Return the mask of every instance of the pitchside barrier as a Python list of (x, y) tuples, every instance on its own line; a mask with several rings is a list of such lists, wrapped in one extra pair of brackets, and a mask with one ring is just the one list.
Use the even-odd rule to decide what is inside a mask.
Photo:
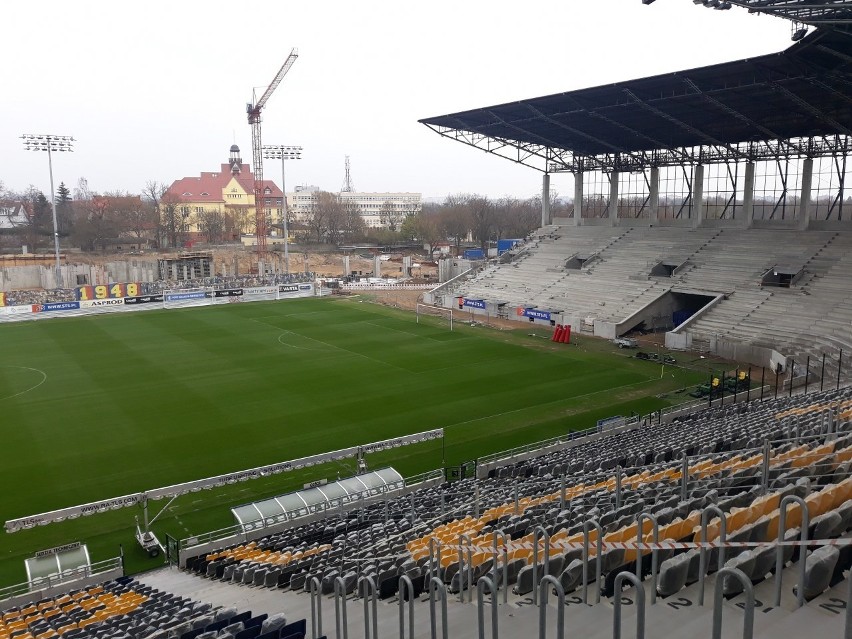
[(241, 302), (268, 301), (317, 296), (317, 289), (314, 283), (299, 283), (227, 289), (217, 289), (209, 288), (165, 291), (159, 294), (141, 295), (102, 299), (80, 300), (11, 306), (0, 306), (0, 322), (7, 322), (62, 317), (165, 308), (167, 309)]

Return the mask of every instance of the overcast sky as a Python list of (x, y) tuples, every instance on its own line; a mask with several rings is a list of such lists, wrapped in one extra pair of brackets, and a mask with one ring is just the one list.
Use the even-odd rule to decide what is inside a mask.
[[(218, 168), (236, 141), (246, 162), (251, 160), (251, 137), (244, 110), (255, 86), (262, 92), (295, 46), (300, 56), (267, 104), (263, 118), (263, 143), (303, 145), (303, 159), (287, 163), (287, 187), (312, 183), (332, 192), (342, 188), (345, 156), (350, 155), (353, 184), (358, 191), (408, 191), (441, 198), (451, 193), (528, 197), (540, 191), (540, 173), (441, 137), (416, 121), (421, 118), (780, 51), (791, 44), (789, 22), (735, 8), (716, 12), (683, 0), (659, 0), (646, 7), (638, 0), (433, 0), (421, 2), (367, 0), (226, 2), (218, 0), (32, 0), (4, 5), (0, 180), (10, 189), (23, 190), (30, 184), (49, 192), (47, 154), (24, 151), (19, 136), (24, 133), (72, 134), (77, 140), (74, 153), (55, 157), (54, 178), (73, 187), (84, 176), (93, 191), (140, 191), (148, 179), (166, 182)], [(267, 161), (265, 175), (280, 183), (280, 162)], [(569, 194), (567, 177), (554, 176), (552, 189)]]

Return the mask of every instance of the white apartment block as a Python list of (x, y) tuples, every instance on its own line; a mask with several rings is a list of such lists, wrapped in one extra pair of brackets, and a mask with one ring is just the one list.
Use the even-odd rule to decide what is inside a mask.
[[(421, 193), (341, 192), (337, 194), (345, 205), (351, 203), (357, 207), (367, 228), (387, 228), (386, 220), (382, 220), (382, 212), (387, 202), (392, 208), (396, 219), (401, 221), (410, 215), (416, 214), (421, 209)], [(317, 195), (320, 189), (315, 186), (296, 187), (296, 191), (286, 194), (288, 207), (292, 221), (303, 222), (307, 220), (317, 201)]]

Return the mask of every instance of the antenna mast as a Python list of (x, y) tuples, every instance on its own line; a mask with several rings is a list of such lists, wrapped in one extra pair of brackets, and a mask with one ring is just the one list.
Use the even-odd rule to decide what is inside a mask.
[(345, 176), (343, 185), (340, 192), (353, 192), (355, 191), (353, 182), (352, 182), (350, 170), (350, 158), (347, 154), (345, 157)]

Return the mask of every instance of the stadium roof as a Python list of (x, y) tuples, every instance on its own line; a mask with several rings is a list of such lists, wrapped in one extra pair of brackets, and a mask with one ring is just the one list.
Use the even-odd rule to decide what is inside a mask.
[[(848, 0), (728, 0), (728, 4), (734, 5), (746, 8), (753, 13), (764, 13), (806, 24), (837, 29), (852, 34), (852, 2)], [(719, 5), (711, 1), (707, 3), (712, 7)]]
[[(530, 155), (570, 165), (566, 153), (576, 158), (619, 154), (644, 154), (652, 150), (678, 151), (671, 156), (685, 158), (684, 149), (709, 147), (747, 156), (734, 145), (751, 142), (852, 135), (852, 38), (837, 32), (818, 30), (781, 53), (529, 99), (419, 120), (442, 135), (509, 157), (506, 148), (517, 150), (515, 161), (527, 164)], [(800, 149), (802, 155), (820, 154), (809, 149)]]

